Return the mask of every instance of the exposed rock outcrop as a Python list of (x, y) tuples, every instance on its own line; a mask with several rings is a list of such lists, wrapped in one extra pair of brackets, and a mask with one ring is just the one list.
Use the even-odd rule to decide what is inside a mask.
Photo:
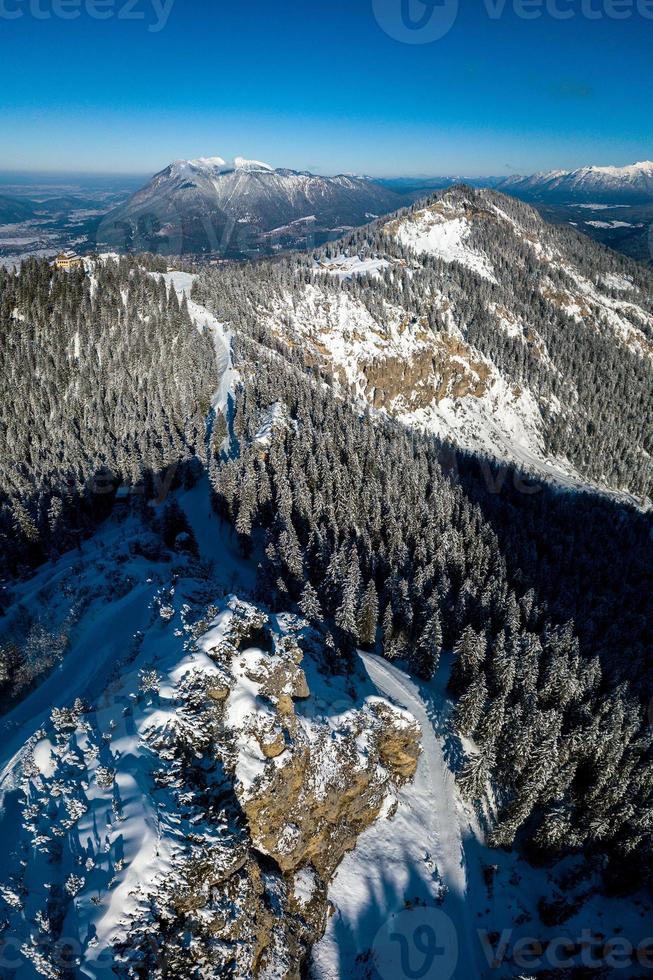
[[(293, 617), (269, 617), (250, 606), (233, 601), (199, 643), (231, 680), (229, 696), (216, 700), (223, 737), (219, 747), (226, 770), (233, 774), (235, 794), (246, 821), (252, 853), (270, 875), (284, 885), (278, 891), (283, 915), (273, 925), (283, 924), (287, 978), (298, 978), (302, 958), (323, 932), (328, 909), (327, 884), (346, 852), (355, 847), (358, 836), (377, 819), (387, 798), (415, 773), (420, 750), (420, 730), (412, 718), (382, 699), (361, 693), (344, 677), (325, 677), (314, 661), (315, 640)], [(252, 946), (252, 976), (267, 975), (268, 918), (261, 912), (255, 888), (250, 890), (247, 918), (260, 923), (262, 934)], [(305, 668), (301, 642), (311, 648)], [(322, 690), (311, 691), (307, 672)], [(244, 872), (252, 879), (251, 859)]]

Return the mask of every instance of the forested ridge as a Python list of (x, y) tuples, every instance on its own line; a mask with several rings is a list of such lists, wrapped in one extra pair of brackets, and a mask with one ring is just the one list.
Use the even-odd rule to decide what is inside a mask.
[(168, 467), (204, 454), (206, 416), (215, 382), (215, 356), (210, 338), (198, 331), (174, 291), (147, 271), (159, 267), (154, 261), (125, 259), (96, 263), (91, 276), (80, 270), (61, 273), (43, 261), (27, 260), (18, 274), (0, 269), (0, 373), (3, 384), (0, 413), (0, 539), (4, 571), (15, 571), (71, 546), (110, 510), (116, 488), (122, 480), (132, 488)]
[[(181, 461), (176, 478), (192, 477), (196, 460), (208, 466), (216, 509), (233, 527), (243, 553), (257, 565), (257, 598), (273, 609), (295, 608), (321, 629), (333, 671), (347, 671), (357, 645), (406, 661), (418, 676), (430, 679), (453, 650), (452, 695), (457, 699), (456, 724), (469, 749), (458, 777), (463, 793), (478, 801), (492, 785), (500, 806), (491, 840), (500, 846), (527, 845), (531, 856), (547, 861), (584, 848), (612, 888), (629, 889), (653, 868), (653, 734), (646, 718), (651, 676), (652, 523), (650, 515), (592, 494), (531, 487), (528, 475), (494, 465), (352, 404), (329, 372), (297, 344), (269, 332), (256, 315), (263, 298), (315, 274), (304, 258), (207, 272), (196, 282), (196, 298), (230, 323), (241, 380), (225, 416), (206, 426), (216, 379), (213, 347), (148, 261), (131, 259), (95, 265), (91, 275), (55, 273), (46, 263), (27, 262), (19, 274), (0, 273), (0, 319), (4, 384), (1, 466), (3, 558), (9, 576), (74, 544), (109, 512), (118, 483), (142, 484), (151, 495), (155, 474)], [(443, 286), (444, 267), (436, 261), (402, 280), (401, 289), (418, 303), (431, 275)], [(393, 280), (333, 282), (324, 288), (352, 290), (373, 308)], [(612, 451), (626, 439), (612, 408), (592, 433), (604, 431), (591, 445)], [(458, 303), (465, 294), (469, 273), (453, 265), (445, 273)], [(632, 453), (624, 450), (624, 463), (635, 476), (645, 429), (637, 422)], [(562, 345), (579, 362), (586, 337), (570, 329)], [(639, 365), (620, 350), (625, 385), (636, 384)], [(94, 481), (104, 473), (112, 492), (98, 495)]]
[[(271, 310), (291, 344), (305, 340), (294, 335), (290, 318), (310, 286), (317, 286), (327, 300), (346, 293), (379, 323), (380, 334), (397, 309), (404, 311), (409, 322), (426, 324), (434, 339), (451, 331), (452, 322), (468, 344), (488, 358), (510, 383), (531, 391), (543, 415), (543, 437), (548, 454), (567, 458), (587, 479), (645, 496), (652, 494), (653, 414), (653, 272), (594, 243), (573, 229), (548, 226), (530, 206), (491, 192), (458, 187), (423, 200), (406, 211), (380, 220), (312, 253), (206, 272), (198, 296), (210, 294), (215, 310), (222, 319), (246, 324), (253, 330)], [(468, 222), (467, 248), (486, 258), (493, 271), (494, 282), (458, 261), (446, 262), (435, 255), (419, 254), (396, 238), (395, 227), (430, 209), (439, 216)], [(387, 263), (379, 270), (340, 278), (321, 269), (342, 255)], [(508, 335), (501, 318), (506, 312), (518, 329)], [(641, 339), (634, 348), (619, 330)]]
[[(599, 863), (612, 887), (632, 887), (632, 869), (651, 868), (651, 805), (653, 801), (653, 739), (646, 713), (650, 676), (651, 613), (647, 597), (653, 581), (650, 517), (595, 496), (542, 489), (539, 493), (522, 493), (528, 477), (509, 473), (500, 493), (488, 489), (486, 467), (464, 453), (452, 458), (451, 449), (390, 422), (359, 413), (334, 394), (328, 379), (303, 362), (303, 354), (254, 326), (238, 332), (239, 365), (245, 380), (238, 398), (233, 434), (239, 448), (236, 458), (212, 457), (211, 473), (220, 512), (233, 524), (245, 553), (263, 553), (258, 580), (259, 597), (284, 609), (294, 601), (305, 616), (325, 629), (334, 662), (345, 666), (356, 645), (380, 649), (388, 659), (405, 658), (417, 674), (428, 679), (438, 670), (443, 650), (455, 650), (451, 689), (458, 700), (456, 726), (475, 745), (458, 777), (464, 793), (476, 800), (493, 784), (502, 806), (491, 840), (506, 847), (523, 838), (538, 859), (551, 859), (582, 848)], [(276, 418), (270, 449), (256, 437), (264, 417)], [(210, 275), (197, 290), (204, 299), (217, 280)]]

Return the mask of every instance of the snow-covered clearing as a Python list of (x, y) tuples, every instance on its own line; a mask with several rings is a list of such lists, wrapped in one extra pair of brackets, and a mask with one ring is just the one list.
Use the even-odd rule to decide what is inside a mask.
[(366, 274), (375, 277), (379, 277), (383, 270), (390, 267), (390, 262), (383, 258), (367, 258), (356, 255), (352, 256), (340, 255), (331, 259), (324, 258), (315, 264), (316, 271), (322, 271), (326, 272), (342, 281)]
[(622, 221), (614, 220), (607, 222), (595, 220), (587, 221), (584, 223), (592, 227), (604, 229), (635, 228), (641, 228), (645, 226), (641, 223), (624, 222)]
[(631, 205), (615, 204), (595, 204), (589, 203), (587, 204), (581, 204), (577, 206), (581, 209), (597, 211), (612, 210), (618, 208), (630, 209)]
[(491, 282), (497, 282), (494, 270), (486, 256), (472, 248), (467, 241), (471, 230), (469, 221), (452, 210), (450, 218), (430, 209), (413, 213), (410, 218), (400, 222), (395, 234), (401, 244), (419, 254), (433, 255), (448, 263), (457, 262)]

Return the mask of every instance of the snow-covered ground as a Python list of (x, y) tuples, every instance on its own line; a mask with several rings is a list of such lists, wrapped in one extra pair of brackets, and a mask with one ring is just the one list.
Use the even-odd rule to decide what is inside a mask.
[[(423, 976), (481, 977), (481, 953), (474, 927), (472, 902), (468, 898), (468, 872), (464, 848), (464, 818), (457, 806), (454, 778), (445, 760), (444, 736), (436, 731), (418, 687), (400, 668), (374, 655), (362, 654), (363, 662), (377, 690), (411, 713), (422, 729), (422, 752), (414, 780), (399, 792), (397, 806), (362, 835), (354, 851), (344, 858), (328, 894), (335, 907), (324, 938), (313, 951), (313, 976), (318, 980), (342, 980), (364, 976), (365, 953), (370, 950), (373, 964), (383, 980), (391, 980), (395, 965), (392, 952), (387, 943), (387, 926), (390, 921), (407, 941), (411, 957), (419, 954), (414, 945), (417, 930), (431, 922), (435, 930), (442, 929), (440, 971)], [(405, 980), (399, 971), (395, 980)], [(446, 929), (447, 918), (453, 928)]]
[(640, 228), (644, 227), (644, 223), (636, 223), (613, 220), (607, 222), (596, 220), (591, 221), (586, 221), (585, 224), (592, 227), (604, 229), (635, 228)]
[[(534, 976), (539, 970), (561, 966), (565, 948), (577, 948), (568, 965), (582, 966), (591, 949), (595, 957), (606, 941), (624, 939), (636, 949), (650, 934), (651, 901), (643, 892), (630, 900), (605, 898), (594, 875), (585, 871), (585, 857), (569, 858), (553, 869), (533, 868), (514, 853), (488, 848), (477, 812), (461, 800), (453, 774), (461, 762), (463, 748), (451, 725), (452, 704), (446, 690), (451, 658), (445, 655), (435, 679), (429, 683), (415, 682), (401, 667), (373, 655), (361, 654), (369, 676), (379, 692), (415, 716), (422, 730), (422, 751), (415, 779), (398, 793), (398, 807), (391, 809), (360, 837), (355, 850), (344, 858), (328, 893), (335, 909), (324, 937), (313, 950), (311, 980), (407, 980), (418, 976), (426, 980), (484, 980)], [(539, 902), (559, 898), (558, 882), (577, 873), (580, 880), (578, 909), (558, 926), (545, 926), (539, 916)], [(636, 965), (622, 965), (617, 974), (627, 978), (642, 977)]]
[(316, 270), (326, 272), (342, 281), (366, 274), (376, 277), (385, 269), (389, 267), (390, 263), (387, 259), (379, 258), (367, 258), (357, 255), (351, 256), (342, 255), (329, 259), (322, 259), (314, 265)]
[(422, 211), (417, 211), (408, 218), (399, 222), (395, 230), (392, 224), (388, 226), (402, 244), (419, 255), (424, 254), (435, 256), (446, 262), (458, 262), (489, 281), (496, 283), (495, 273), (487, 257), (470, 246), (467, 240), (470, 233), (470, 224), (466, 218), (458, 216), (453, 210), (448, 214), (445, 209), (437, 210), (429, 208)]

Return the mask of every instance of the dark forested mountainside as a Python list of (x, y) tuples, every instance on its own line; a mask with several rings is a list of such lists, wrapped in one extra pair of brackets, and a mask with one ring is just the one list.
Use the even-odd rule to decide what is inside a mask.
[(454, 405), (447, 418), (473, 407), (464, 437), (478, 418), (490, 425), (507, 412), (506, 439), (525, 422), (531, 427), (538, 457), (565, 460), (587, 481), (645, 496), (652, 494), (653, 372), (653, 273), (591, 242), (574, 230), (548, 226), (530, 206), (493, 192), (459, 187), (438, 194), (404, 212), (358, 230), (312, 254), (209, 273), (203, 277), (219, 316), (252, 327), (263, 322), (291, 346), (300, 344), (354, 390), (358, 399), (444, 435), (440, 405)]
[[(476, 456), (453, 453), (450, 445), (358, 407), (313, 348), (268, 327), (254, 305), (265, 297), (264, 274), (272, 292), (293, 294), (298, 276), (310, 283), (315, 271), (302, 261), (246, 270), (209, 271), (196, 282), (196, 296), (220, 315), (229, 314), (241, 379), (228, 418), (219, 418), (208, 434), (206, 422), (215, 385), (214, 351), (172, 291), (132, 260), (99, 265), (90, 275), (60, 275), (38, 262), (1, 279), (3, 373), (8, 387), (3, 409), (11, 424), (3, 427), (3, 549), (13, 570), (72, 543), (80, 529), (91, 524), (98, 498), (105, 514), (114, 496), (89, 492), (88, 477), (109, 469), (114, 480), (142, 481), (178, 460), (207, 462), (219, 512), (233, 525), (243, 553), (256, 563), (258, 596), (266, 606), (298, 610), (323, 632), (330, 669), (347, 672), (356, 644), (408, 661), (415, 673), (429, 679), (439, 668), (442, 653), (454, 652), (451, 689), (458, 701), (456, 721), (468, 753), (459, 777), (462, 790), (475, 800), (492, 784), (500, 808), (492, 839), (503, 846), (527, 840), (532, 854), (549, 860), (582, 848), (614, 888), (628, 888), (652, 867), (653, 734), (646, 719), (651, 673), (652, 517), (606, 499), (542, 488), (539, 493), (521, 493), (511, 470), (502, 484)], [(447, 275), (460, 304), (467, 270), (451, 265)], [(329, 283), (328, 290), (361, 290), (361, 303), (382, 303), (375, 290)], [(404, 290), (418, 300), (417, 285), (428, 272), (402, 273)], [(431, 274), (442, 277), (445, 270), (434, 263)]]
[[(630, 868), (652, 865), (650, 816), (653, 799), (653, 734), (647, 724), (645, 699), (651, 677), (649, 642), (653, 625), (645, 597), (653, 584), (650, 517), (586, 495), (544, 491), (539, 494), (490, 493), (476, 460), (462, 456), (452, 468), (450, 454), (438, 442), (377, 418), (362, 416), (334, 394), (327, 376), (314, 374), (300, 349), (292, 350), (253, 324), (239, 331), (239, 366), (244, 379), (233, 430), (240, 449), (235, 458), (212, 457), (211, 470), (219, 511), (234, 525), (245, 553), (265, 554), (259, 565), (258, 591), (265, 602), (297, 603), (304, 616), (326, 629), (334, 660), (344, 666), (355, 645), (380, 646), (387, 658), (407, 658), (416, 673), (427, 678), (437, 671), (442, 650), (455, 649), (451, 688), (458, 698), (457, 723), (460, 733), (475, 740), (459, 779), (469, 798), (480, 798), (491, 780), (502, 806), (493, 841), (510, 846), (524, 829), (533, 853), (549, 859), (585, 847), (615, 887), (629, 887)], [(217, 277), (206, 275), (197, 292), (223, 308)]]
[(0, 427), (0, 548), (5, 571), (19, 568), (71, 546), (84, 531), (109, 510), (120, 480), (134, 486), (172, 464), (203, 455), (206, 418), (215, 381), (215, 356), (210, 338), (199, 332), (173, 290), (130, 259), (95, 264), (92, 274), (58, 272), (42, 261), (26, 261), (18, 274), (0, 270), (0, 373), (3, 384)]

